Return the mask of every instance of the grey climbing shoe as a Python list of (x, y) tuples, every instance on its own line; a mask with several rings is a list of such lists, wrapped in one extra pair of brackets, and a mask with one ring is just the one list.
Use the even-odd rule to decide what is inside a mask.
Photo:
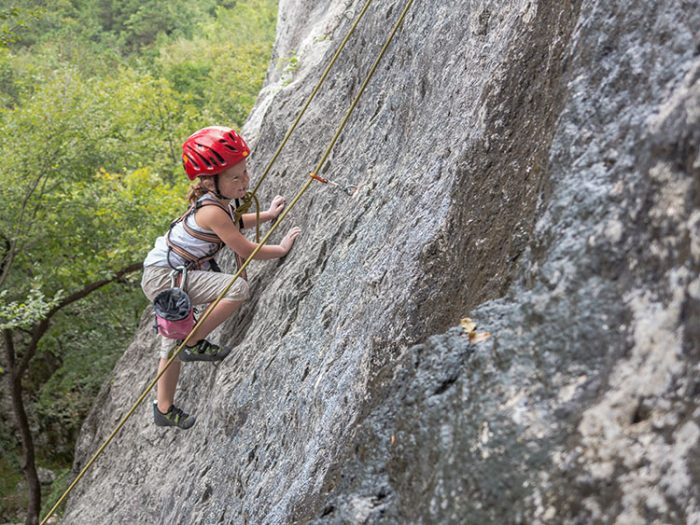
[(158, 409), (157, 402), (154, 401), (153, 406), (155, 426), (174, 426), (183, 429), (189, 429), (196, 423), (196, 417), (190, 415), (173, 405), (170, 408), (166, 413), (163, 413)]
[(231, 348), (223, 348), (204, 339), (202, 339), (195, 345), (191, 347), (185, 346), (182, 350), (179, 355), (180, 360), (185, 362), (194, 361), (206, 361), (211, 362), (220, 361), (226, 358), (231, 351)]

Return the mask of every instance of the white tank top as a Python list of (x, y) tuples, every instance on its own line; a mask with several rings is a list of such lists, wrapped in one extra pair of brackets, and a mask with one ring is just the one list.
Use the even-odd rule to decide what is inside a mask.
[[(171, 241), (197, 257), (204, 257), (213, 253), (217, 246), (217, 244), (204, 241), (193, 237), (186, 232), (183, 225), (184, 221), (180, 221), (170, 230), (170, 237)], [(186, 261), (176, 253), (170, 250), (169, 261), (168, 263), (168, 247), (166, 239), (167, 233), (156, 239), (154, 247), (148, 254), (144, 261), (144, 267), (150, 266), (167, 267), (174, 267), (186, 265)], [(188, 226), (196, 231), (207, 234), (214, 234), (213, 231), (200, 227), (196, 221), (196, 212), (190, 214), (186, 219)], [(199, 198), (197, 202), (201, 202), (205, 200), (215, 200), (211, 195), (206, 194)], [(208, 261), (203, 263), (201, 270), (206, 270), (210, 269), (210, 265)], [(229, 202), (229, 210), (233, 217), (234, 210)]]

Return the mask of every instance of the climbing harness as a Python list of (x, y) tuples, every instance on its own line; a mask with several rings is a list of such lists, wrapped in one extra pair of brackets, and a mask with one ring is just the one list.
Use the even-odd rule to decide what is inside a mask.
[[(403, 22), (414, 0), (407, 0), (402, 11), (351, 104), (338, 127), (334, 136), (326, 150), (307, 180), (300, 189), (247, 259), (243, 263), (224, 289), (209, 306), (199, 319), (192, 330), (172, 353), (171, 357), (142, 393), (127, 413), (120, 421), (112, 432), (87, 462), (80, 472), (41, 522), (40, 525), (45, 525), (56, 510), (65, 500), (72, 490), (118, 433), (155, 386), (160, 378), (174, 361), (182, 350), (187, 344), (198, 327), (204, 323), (213, 310), (225, 296), (236, 281), (245, 271), (247, 267), (289, 213), (295, 206), (314, 181), (325, 183), (330, 182), (317, 175), (325, 164), (347, 123), (375, 72), (380, 62)], [(361, 14), (365, 12), (371, 0), (369, 0)], [(282, 148), (278, 148), (275, 159), (279, 154)], [(284, 142), (285, 143), (291, 133), (287, 133)], [(266, 175), (272, 163), (270, 163), (264, 175)], [(254, 191), (260, 187), (258, 183)], [(357, 24), (353, 24), (353, 31)]]
[[(208, 263), (212, 271), (221, 271), (213, 258), (225, 244), (215, 233), (208, 233), (197, 230), (188, 225), (187, 219), (199, 209), (205, 206), (216, 206), (229, 215), (232, 221), (238, 222), (240, 229), (244, 228), (242, 217), (236, 218), (235, 212), (230, 208), (213, 199), (204, 199), (195, 201), (182, 216), (172, 222), (166, 236), (166, 243), (168, 247), (167, 256), (167, 262), (171, 268), (175, 268), (171, 261), (171, 253), (175, 253), (184, 260), (188, 269), (199, 269), (203, 268), (204, 263)], [(190, 236), (198, 240), (214, 245), (212, 252), (199, 257), (171, 239), (172, 229), (181, 223), (184, 231)], [(237, 268), (243, 264), (243, 258), (235, 253)], [(248, 279), (245, 271), (242, 275), (243, 279)], [(239, 200), (235, 200), (236, 208), (239, 204)]]

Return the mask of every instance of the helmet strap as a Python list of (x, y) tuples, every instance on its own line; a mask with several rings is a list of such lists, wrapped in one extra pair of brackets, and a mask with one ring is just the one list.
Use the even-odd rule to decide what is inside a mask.
[(214, 194), (216, 197), (222, 200), (231, 200), (231, 198), (226, 196), (221, 193), (219, 185), (219, 174), (217, 174), (213, 176), (214, 179), (215, 190)]

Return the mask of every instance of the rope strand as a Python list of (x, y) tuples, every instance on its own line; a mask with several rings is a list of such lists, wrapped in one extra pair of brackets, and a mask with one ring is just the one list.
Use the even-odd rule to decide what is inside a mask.
[[(293, 133), (296, 129), (306, 111), (320, 90), (332, 68), (335, 64), (344, 48), (372, 3), (373, 0), (367, 0), (363, 7), (355, 19), (351, 27), (339, 45), (329, 63), (324, 70), (316, 85), (306, 100), (295, 120), (286, 133), (285, 136), (263, 171), (252, 191), (246, 193), (242, 200), (241, 209), (241, 213), (246, 213), (250, 208), (254, 199), (259, 209), (259, 204), (256, 197), (259, 188), (268, 175)], [(259, 238), (259, 214), (256, 218), (256, 242)]]

